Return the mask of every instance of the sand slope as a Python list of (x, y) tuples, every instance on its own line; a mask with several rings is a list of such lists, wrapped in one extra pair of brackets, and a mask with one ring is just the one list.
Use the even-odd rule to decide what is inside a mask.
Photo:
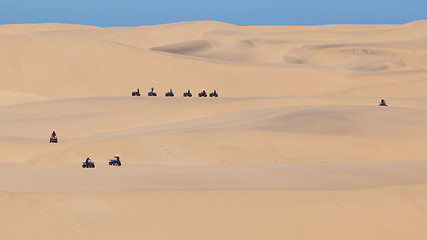
[[(425, 185), (407, 188), (358, 190), (337, 192), (333, 191), (217, 191), (171, 191), (121, 192), (92, 192), (24, 194), (10, 193), (2, 193), (2, 200), (10, 203), (8, 208), (2, 207), (3, 216), (1, 238), (6, 239), (108, 239), (145, 237), (156, 239), (184, 238), (189, 239), (257, 239), (261, 238), (282, 239), (286, 236), (301, 239), (313, 239), (314, 235), (318, 239), (400, 239), (404, 238), (421, 239), (426, 237), (424, 226), (426, 211), (425, 204), (426, 198)], [(28, 226), (25, 231), (12, 231), (18, 226)], [(26, 216), (24, 220), (15, 217)]]
[[(0, 171), (0, 239), (265, 239), (425, 239), (427, 168), (426, 156), (427, 114), (427, 21), (419, 21), (401, 25), (270, 26), (243, 27), (217, 22), (201, 21), (129, 28), (102, 28), (78, 25), (56, 24), (4, 25), (0, 28)], [(218, 91), (220, 98), (183, 98), (182, 93), (190, 88), (195, 94), (202, 89)], [(96, 169), (81, 169), (81, 162), (89, 155), (96, 162)], [(117, 168), (108, 166), (108, 160), (120, 153), (124, 166)], [(54, 128), (59, 135), (59, 144), (48, 144), (48, 138)], [(159, 97), (145, 96), (153, 84)], [(168, 99), (163, 95), (171, 87), (177, 96)], [(381, 97), (385, 97), (390, 107), (377, 107)], [(131, 97), (129, 93), (139, 87), (143, 96)]]

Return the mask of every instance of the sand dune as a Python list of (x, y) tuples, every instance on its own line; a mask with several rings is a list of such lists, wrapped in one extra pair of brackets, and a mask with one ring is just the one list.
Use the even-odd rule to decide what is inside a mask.
[[(427, 108), (427, 20), (400, 25), (259, 26), (242, 27), (219, 22), (201, 21), (152, 26), (109, 28), (63, 24), (33, 24), (0, 26), (0, 168), (1, 239), (275, 239), (425, 239), (427, 168), (426, 162)], [(190, 88), (194, 95), (202, 89), (218, 91), (220, 98), (183, 98), (182, 93)], [(81, 169), (81, 163), (89, 154), (95, 162), (96, 169)], [(107, 161), (119, 153), (124, 165), (119, 168), (109, 166)], [(59, 136), (59, 144), (48, 144), (48, 137), (54, 128)], [(159, 97), (145, 96), (153, 84)], [(386, 97), (389, 107), (377, 107), (381, 97)], [(177, 96), (167, 99), (163, 94), (173, 88)], [(142, 97), (129, 96), (137, 88), (141, 88)]]
[[(349, 86), (368, 87), (374, 82), (382, 83), (381, 79), (386, 78), (388, 83), (407, 82), (419, 80), (412, 72), (426, 71), (427, 59), (425, 43), (427, 23), (423, 21), (404, 25), (354, 26), (280, 27), (241, 27), (215, 22), (198, 22), (134, 28), (95, 28), (79, 26), (61, 25), (34, 25), (37, 34), (27, 34), (27, 30), (33, 25), (4, 26), (0, 31), (1, 50), (3, 54), (0, 70), (3, 75), (0, 90), (21, 92), (51, 97), (125, 95), (135, 88), (148, 89), (152, 84), (164, 91), (171, 88), (181, 91), (188, 89), (216, 88), (221, 89), (224, 96), (304, 96), (330, 94), (347, 90)], [(398, 86), (380, 94), (395, 97), (411, 97), (409, 93), (399, 93), (402, 87)], [(360, 73), (369, 73), (355, 79), (350, 76)], [(15, 35), (9, 34), (15, 28)]]
[[(114, 154), (110, 149), (132, 156), (130, 162), (139, 161), (155, 163), (175, 163), (183, 158), (182, 164), (258, 163), (340, 161), (379, 161), (424, 160), (424, 144), (423, 137), (427, 132), (427, 128), (424, 123), (427, 119), (427, 112), (424, 108), (394, 107), (379, 109), (375, 106), (345, 104), (301, 105), (287, 104), (299, 101), (291, 98), (257, 99), (185, 99), (114, 97), (102, 97), (43, 101), (0, 108), (1, 118), (1, 137), (8, 146), (14, 142), (19, 146), (19, 141), (25, 142), (26, 158), (33, 164), (41, 164), (46, 160), (49, 164), (60, 165), (86, 155), (100, 156), (104, 159)], [(59, 146), (46, 145), (48, 134), (53, 128), (57, 130), (61, 137)], [(12, 149), (4, 152), (5, 160), (19, 160), (23, 157)], [(311, 98), (312, 102), (323, 102), (323, 99)], [(164, 155), (164, 151), (172, 153)]]

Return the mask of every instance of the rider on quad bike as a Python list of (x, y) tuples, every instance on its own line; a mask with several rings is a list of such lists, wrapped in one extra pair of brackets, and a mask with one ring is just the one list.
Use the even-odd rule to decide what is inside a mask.
[(140, 92), (138, 87), (137, 91), (133, 91), (131, 95), (134, 96), (140, 96)]
[(151, 90), (152, 91), (148, 92), (148, 96), (157, 96), (157, 95), (154, 91), (154, 86), (151, 86)]
[(95, 168), (95, 163), (91, 161), (90, 156), (87, 156), (86, 160), (82, 163), (82, 168)]
[(112, 166), (121, 166), (121, 163), (119, 155), (118, 154), (114, 156), (114, 159), (109, 161), (109, 165)]
[(183, 96), (186, 97), (192, 97), (192, 94), (189, 88), (187, 91), (183, 93)]
[(172, 89), (169, 90), (169, 91), (165, 93), (165, 96), (168, 97), (174, 97), (174, 94)]
[(57, 143), (58, 140), (57, 137), (55, 130), (53, 130), (53, 131), (50, 138), (50, 143)]
[(204, 88), (202, 92), (199, 92), (198, 96), (201, 97), (207, 97), (206, 91)]
[(382, 98), (380, 103), (379, 106), (387, 106), (386, 101), (385, 102), (384, 98)]
[(209, 97), (218, 97), (218, 95), (215, 89), (214, 91), (209, 94)]

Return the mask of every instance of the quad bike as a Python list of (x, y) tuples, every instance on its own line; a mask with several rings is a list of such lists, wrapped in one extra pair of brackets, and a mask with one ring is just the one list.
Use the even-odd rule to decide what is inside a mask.
[(138, 91), (133, 91), (132, 94), (132, 96), (140, 96), (140, 92)]
[(192, 97), (192, 93), (188, 91), (189, 92), (184, 92), (183, 95), (183, 97)]
[(157, 96), (157, 93), (152, 91), (150, 91), (149, 93), (148, 91), (148, 96)]
[(207, 95), (205, 91), (201, 92), (197, 95), (200, 97), (207, 97)]
[(56, 135), (55, 136), (51, 135), (50, 139), (50, 143), (57, 143), (58, 141), (58, 139)]
[(82, 164), (82, 168), (95, 168), (95, 163), (91, 161), (87, 161), (89, 162), (83, 162)]
[(119, 160), (113, 159), (109, 161), (109, 165), (112, 166), (121, 166), (121, 161)]
[(212, 92), (209, 94), (209, 97), (218, 97), (218, 93), (217, 95), (216, 91)]
[(172, 92), (166, 92), (165, 95), (167, 97), (174, 97), (174, 93)]
[(387, 107), (388, 105), (384, 102), (382, 103), (380, 103), (379, 106), (383, 106)]

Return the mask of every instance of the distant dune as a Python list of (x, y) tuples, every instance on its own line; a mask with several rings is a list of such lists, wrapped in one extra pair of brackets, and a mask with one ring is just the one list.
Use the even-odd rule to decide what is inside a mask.
[(126, 95), (133, 88), (147, 89), (154, 84), (159, 90), (172, 88), (181, 91), (186, 89), (219, 88), (227, 96), (301, 96), (345, 93), (351, 96), (368, 95), (354, 90), (363, 87), (368, 93), (379, 92), (383, 95), (398, 97), (411, 97), (413, 92), (425, 87), (425, 82), (418, 77), (423, 75), (427, 66), (427, 49), (425, 42), (427, 35), (427, 21), (421, 21), (403, 25), (333, 26), (291, 27), (284, 26), (242, 27), (216, 22), (191, 22), (145, 27), (123, 28), (102, 28), (63, 24), (8, 25), (0, 26), (0, 50), (2, 54), (0, 69), (2, 77), (0, 90), (22, 92), (50, 97), (98, 96)]
[[(427, 20), (399, 25), (254, 26), (243, 27), (225, 23), (208, 21), (177, 23), (155, 26), (105, 28), (65, 24), (0, 25), (0, 203), (2, 215), (0, 219), (0, 239), (321, 239), (426, 239), (427, 193)], [(198, 98), (197, 93), (203, 89), (218, 92), (219, 98)], [(81, 169), (81, 163), (88, 155), (95, 161), (96, 169)], [(110, 167), (107, 161), (119, 153), (123, 162), (122, 167)], [(54, 128), (59, 136), (59, 144), (49, 144), (48, 138)], [(146, 96), (152, 85), (158, 94), (157, 98)], [(168, 99), (163, 95), (171, 88), (176, 96)], [(142, 92), (140, 97), (129, 96), (137, 87)], [(181, 96), (189, 88), (193, 94), (192, 99)], [(377, 106), (383, 96), (389, 107)]]

